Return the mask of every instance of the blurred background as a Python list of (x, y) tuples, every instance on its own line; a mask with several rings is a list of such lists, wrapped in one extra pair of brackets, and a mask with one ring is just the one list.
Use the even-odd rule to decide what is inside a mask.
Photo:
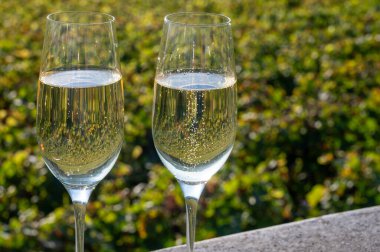
[(74, 251), (74, 214), (69, 197), (61, 184), (48, 171), (40, 156), (35, 136), (36, 92), (46, 15), (52, 12), (68, 10), (105, 12), (116, 16), (120, 55), (125, 87), (125, 143), (117, 165), (93, 193), (87, 208), (85, 245), (86, 251), (147, 251), (180, 244), (185, 241), (185, 216), (184, 202), (179, 186), (173, 177), (163, 166), (156, 155), (151, 135), (152, 88), (163, 20), (166, 14), (179, 11), (197, 11), (222, 13), (232, 18), (238, 79), (239, 101), (239, 129), (233, 153), (224, 167), (206, 186), (198, 211), (197, 240), (201, 240), (337, 212), (366, 207), (380, 205), (380, 4), (370, 0), (289, 0), (269, 1), (265, 0), (183, 1), (125, 1), (27, 0), (0, 1), (0, 251)]

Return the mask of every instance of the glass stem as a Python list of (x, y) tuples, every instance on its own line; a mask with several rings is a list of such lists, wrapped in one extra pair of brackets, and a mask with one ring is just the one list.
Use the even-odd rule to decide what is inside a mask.
[(182, 190), (185, 198), (186, 210), (186, 221), (187, 251), (192, 252), (194, 248), (195, 235), (196, 221), (196, 217), (198, 202), (198, 200), (205, 186), (206, 182), (200, 183), (194, 183), (186, 182), (178, 180)]
[(80, 202), (74, 202), (73, 205), (74, 205), (75, 221), (75, 234), (76, 252), (84, 252), (84, 241), (85, 221), (86, 203)]
[(65, 189), (66, 188), (70, 196), (73, 203), (74, 208), (75, 220), (75, 230), (76, 252), (84, 252), (84, 242), (85, 220), (85, 215), (87, 203), (92, 192), (95, 187), (73, 187), (65, 185)]
[(186, 227), (187, 247), (187, 251), (189, 252), (193, 252), (194, 246), (195, 237), (196, 223), (196, 216), (197, 212), (198, 200), (194, 198), (190, 197), (186, 197), (185, 199), (186, 207), (186, 221), (187, 229)]

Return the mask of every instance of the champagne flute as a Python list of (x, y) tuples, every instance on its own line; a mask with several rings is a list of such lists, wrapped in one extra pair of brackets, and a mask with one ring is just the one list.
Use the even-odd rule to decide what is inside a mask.
[(106, 14), (91, 12), (61, 12), (48, 15), (38, 87), (37, 102), (37, 132), (39, 145), (45, 162), (50, 171), (66, 188), (73, 202), (75, 215), (76, 252), (84, 251), (85, 212), (87, 203), (91, 193), (95, 187), (109, 172), (117, 160), (123, 141), (123, 110), (124, 100), (122, 79), (118, 57), (116, 50), (117, 45), (115, 36), (114, 17)]
[(235, 137), (237, 108), (236, 103), (237, 97), (233, 44), (230, 19), (224, 15), (205, 13), (174, 13), (166, 16), (164, 20), (163, 34), (156, 72), (154, 90), (153, 119), (152, 125), (154, 143), (160, 159), (169, 171), (176, 177), (184, 194), (186, 206), (187, 240), (187, 251), (193, 251), (195, 236), (196, 213), (198, 200), (206, 183), (224, 164), (232, 150)]

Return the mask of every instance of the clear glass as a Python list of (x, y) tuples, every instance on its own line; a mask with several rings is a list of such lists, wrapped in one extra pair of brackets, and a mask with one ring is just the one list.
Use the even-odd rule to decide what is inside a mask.
[(41, 63), (37, 99), (37, 129), (38, 141), (43, 158), (47, 166), (52, 173), (66, 188), (73, 202), (75, 215), (76, 251), (80, 252), (84, 251), (85, 212), (87, 203), (91, 193), (95, 187), (108, 173), (115, 163), (120, 151), (123, 140), (123, 112), (124, 100), (122, 79), (118, 57), (114, 23), (114, 17), (106, 14), (90, 12), (61, 12), (48, 15)]
[(183, 191), (186, 203), (187, 241), (187, 251), (193, 251), (195, 237), (196, 215), (198, 200), (207, 181), (223, 166), (231, 151), (235, 140), (237, 107), (237, 93), (233, 43), (230, 19), (224, 15), (205, 13), (176, 13), (165, 16), (162, 40), (157, 65), (154, 88), (153, 118), (152, 123), (153, 135), (155, 146), (160, 158), (166, 167), (177, 179)]

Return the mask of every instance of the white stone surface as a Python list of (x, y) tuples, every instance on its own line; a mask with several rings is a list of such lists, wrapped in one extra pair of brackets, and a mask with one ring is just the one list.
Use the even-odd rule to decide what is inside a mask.
[[(231, 235), (198, 242), (195, 244), (195, 252), (217, 251), (220, 252), (229, 251), (276, 252), (344, 252), (380, 252), (380, 206), (367, 208), (324, 216), (301, 221)], [(159, 252), (179, 252), (186, 251), (185, 246), (180, 246), (159, 250)]]

